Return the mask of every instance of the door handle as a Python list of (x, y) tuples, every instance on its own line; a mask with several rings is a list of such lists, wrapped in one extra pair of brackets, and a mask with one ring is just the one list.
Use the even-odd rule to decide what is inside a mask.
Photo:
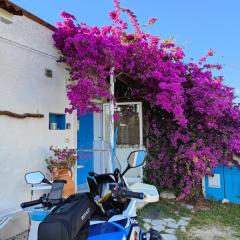
[(85, 165), (77, 165), (77, 169), (81, 169), (85, 167)]

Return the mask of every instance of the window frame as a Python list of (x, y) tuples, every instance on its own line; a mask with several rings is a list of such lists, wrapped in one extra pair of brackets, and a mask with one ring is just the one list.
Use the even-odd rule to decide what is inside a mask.
[[(139, 146), (140, 148), (143, 147), (143, 121), (142, 102), (119, 102), (114, 106), (118, 107), (119, 106), (134, 105), (138, 105), (139, 107)], [(107, 106), (109, 109), (109, 113), (110, 111), (110, 103), (104, 103), (103, 106), (103, 139), (104, 141), (108, 141), (108, 137), (106, 137), (106, 131), (105, 133), (106, 127), (106, 121), (105, 123), (106, 112)], [(113, 128), (114, 130), (114, 125)]]

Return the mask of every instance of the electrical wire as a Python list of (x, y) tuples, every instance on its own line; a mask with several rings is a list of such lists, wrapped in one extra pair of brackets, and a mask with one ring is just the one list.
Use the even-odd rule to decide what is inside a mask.
[(21, 48), (37, 53), (41, 53), (40, 54), (54, 59), (58, 59), (58, 57), (47, 53), (31, 47), (25, 45), (14, 41), (1, 36), (0, 35), (0, 40), (8, 43), (9, 44), (20, 47)]

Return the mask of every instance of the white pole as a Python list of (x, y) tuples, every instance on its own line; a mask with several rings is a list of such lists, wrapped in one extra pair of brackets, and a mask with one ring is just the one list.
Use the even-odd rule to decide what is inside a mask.
[[(114, 144), (114, 97), (114, 87), (115, 89), (114, 82), (114, 67), (111, 68), (110, 81), (110, 97), (111, 95), (110, 102), (110, 141), (111, 149), (113, 152)], [(112, 170), (115, 170), (113, 169), (114, 167), (113, 160), (111, 159), (111, 162)], [(110, 154), (111, 158), (112, 158), (112, 154)]]

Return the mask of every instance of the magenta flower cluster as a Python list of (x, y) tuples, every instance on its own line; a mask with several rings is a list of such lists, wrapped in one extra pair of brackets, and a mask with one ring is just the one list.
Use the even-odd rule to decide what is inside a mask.
[[(130, 9), (122, 8), (118, 0), (114, 0), (115, 8), (109, 15), (114, 24), (101, 27), (91, 26), (76, 21), (75, 17), (68, 13), (63, 12), (64, 21), (60, 23), (53, 37), (57, 48), (61, 51), (62, 56), (60, 60), (69, 66), (71, 79), (68, 88), (68, 96), (70, 103), (69, 113), (78, 108), (82, 114), (100, 110), (94, 99), (111, 98), (109, 91), (109, 75), (112, 67), (116, 76), (121, 74), (128, 79), (129, 86), (127, 91), (129, 98), (142, 100), (144, 106), (147, 144), (150, 154), (145, 171), (146, 177), (162, 188), (174, 188), (179, 190), (179, 197), (183, 198), (194, 192), (200, 184), (203, 176), (211, 174), (212, 169), (220, 163), (225, 164), (233, 162), (233, 155), (240, 156), (240, 106), (234, 103), (233, 89), (224, 85), (222, 76), (214, 76), (215, 70), (221, 69), (221, 65), (206, 63), (209, 57), (214, 56), (214, 51), (210, 49), (207, 54), (196, 63), (183, 61), (185, 55), (183, 49), (170, 40), (164, 41), (159, 37), (143, 32), (134, 13)], [(128, 15), (133, 26), (134, 32), (129, 32), (127, 22), (123, 21), (121, 17), (124, 13)], [(153, 24), (157, 19), (151, 18), (148, 23)]]

